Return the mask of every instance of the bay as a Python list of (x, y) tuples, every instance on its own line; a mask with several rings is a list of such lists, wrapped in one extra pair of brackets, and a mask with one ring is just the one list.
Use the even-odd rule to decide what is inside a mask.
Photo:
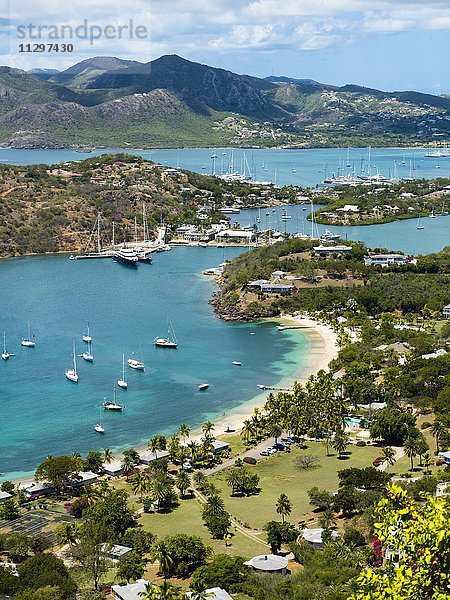
[[(208, 302), (216, 285), (201, 272), (239, 254), (243, 249), (192, 248), (181, 247), (155, 255), (152, 265), (140, 265), (136, 271), (108, 259), (88, 261), (70, 261), (66, 255), (32, 257), (0, 261), (0, 279), (2, 283), (2, 306), (0, 314), (0, 331), (6, 330), (8, 350), (17, 354), (0, 364), (0, 466), (1, 478), (29, 475), (46, 456), (111, 448), (115, 451), (146, 443), (154, 433), (171, 434), (182, 421), (195, 428), (208, 418), (222, 417), (257, 395), (257, 383), (273, 384), (293, 377), (301, 369), (308, 352), (308, 337), (295, 332), (279, 333), (273, 323), (236, 324), (223, 322), (216, 318)], [(138, 347), (139, 339), (146, 368), (144, 373), (127, 368), (128, 390), (117, 389), (117, 401), (126, 406), (120, 414), (101, 409), (104, 398), (112, 399), (113, 386), (121, 374), (123, 352), (127, 359)], [(71, 366), (72, 341), (75, 337), (77, 354), (86, 350), (81, 338), (87, 320), (91, 325), (93, 365), (78, 358), (79, 384), (74, 384), (65, 378), (64, 371)], [(166, 334), (167, 316), (172, 320), (179, 342), (178, 350), (155, 348), (152, 339)], [(20, 340), (26, 333), (29, 320), (38, 341), (34, 349), (20, 347)], [(103, 436), (93, 430), (100, 417), (106, 432)], [(206, 392), (198, 392), (198, 385), (206, 380), (211, 386)], [(242, 367), (232, 366), (233, 360), (242, 361)]]
[[(311, 149), (290, 149), (264, 148), (260, 149), (202, 148), (185, 148), (144, 150), (128, 148), (124, 149), (93, 149), (91, 153), (85, 154), (72, 149), (16, 149), (0, 148), (0, 163), (20, 165), (43, 164), (55, 164), (68, 161), (81, 160), (106, 153), (127, 152), (169, 166), (182, 168), (206, 174), (227, 172), (231, 170), (243, 171), (244, 167), (252, 173), (254, 180), (313, 187), (322, 182), (325, 177), (353, 171), (358, 174), (363, 170), (367, 175), (369, 160), (369, 148), (333, 148)], [(424, 156), (431, 149), (419, 148), (371, 148), (370, 153), (370, 169), (372, 174), (379, 172), (385, 176), (424, 178), (450, 177), (450, 157), (442, 158), (428, 158)]]

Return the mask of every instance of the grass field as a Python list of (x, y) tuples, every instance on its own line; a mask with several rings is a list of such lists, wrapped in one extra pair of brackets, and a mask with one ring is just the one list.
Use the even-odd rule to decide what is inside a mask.
[[(303, 451), (293, 447), (291, 453), (280, 453), (262, 460), (256, 465), (250, 469), (259, 475), (261, 491), (258, 495), (246, 498), (234, 498), (230, 496), (230, 489), (225, 482), (227, 469), (209, 477), (219, 489), (224, 500), (227, 510), (236, 518), (256, 529), (261, 529), (269, 520), (276, 520), (280, 518), (275, 509), (276, 500), (281, 493), (285, 493), (292, 502), (293, 508), (289, 521), (295, 524), (307, 519), (316, 520), (311, 514), (307, 491), (314, 486), (331, 491), (337, 491), (338, 481), (337, 471), (350, 467), (368, 467), (380, 452), (379, 448), (369, 446), (365, 447), (349, 446), (348, 450), (352, 454), (345, 460), (339, 460), (336, 455), (327, 457), (325, 447), (320, 443), (308, 443), (308, 448)], [(319, 458), (319, 466), (311, 470), (303, 470), (296, 466), (296, 458), (302, 454), (313, 454)]]

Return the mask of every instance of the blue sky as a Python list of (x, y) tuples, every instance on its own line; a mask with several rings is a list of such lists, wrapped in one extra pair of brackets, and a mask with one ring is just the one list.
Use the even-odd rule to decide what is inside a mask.
[[(31, 0), (0, 0), (0, 64), (21, 68), (48, 67), (63, 69), (83, 59), (97, 55), (109, 55), (146, 62), (164, 54), (175, 53), (189, 59), (256, 76), (285, 75), (339, 85), (354, 83), (387, 90), (413, 89), (435, 93), (450, 93), (448, 58), (450, 54), (450, 0), (284, 0), (128, 0), (115, 3), (110, 0), (79, 0), (65, 4), (58, 0), (42, 0), (38, 3)], [(28, 38), (17, 40), (17, 27), (21, 25), (78, 26), (85, 20), (98, 27), (117, 26), (133, 21), (134, 27), (144, 26), (149, 34), (143, 39), (98, 39), (91, 45), (86, 39), (73, 39), (74, 50), (71, 54), (41, 53), (19, 53), (19, 43), (33, 42)]]

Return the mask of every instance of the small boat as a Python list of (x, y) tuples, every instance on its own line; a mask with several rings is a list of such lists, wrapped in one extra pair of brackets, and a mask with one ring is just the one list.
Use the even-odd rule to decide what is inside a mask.
[(66, 378), (73, 382), (77, 383), (79, 378), (78, 374), (77, 373), (76, 354), (75, 349), (75, 341), (73, 338), (73, 368), (71, 369), (66, 370), (65, 373)]
[(250, 332), (250, 335), (253, 335), (251, 336), (255, 335), (255, 332)]
[(145, 366), (142, 359), (142, 351), (140, 345), (138, 342), (140, 358), (142, 360), (138, 360), (134, 358), (134, 351), (132, 354), (132, 358), (128, 359), (127, 363), (130, 368), (143, 371), (145, 370)]
[(116, 400), (116, 390), (114, 386), (113, 397), (113, 401), (107, 401), (105, 397), (103, 404), (103, 408), (106, 410), (118, 411), (122, 411), (124, 408), (124, 406), (117, 403)]
[(87, 343), (93, 342), (92, 341), (92, 337), (90, 334), (90, 330), (89, 325), (87, 322), (86, 329), (86, 330), (82, 337), (83, 341)]
[(125, 362), (124, 355), (123, 353), (122, 368), (122, 379), (120, 379), (117, 381), (117, 385), (122, 388), (127, 390), (128, 384), (125, 377)]
[(81, 357), (86, 361), (88, 362), (92, 362), (94, 361), (94, 357), (91, 352), (91, 342), (88, 342), (88, 346), (86, 351), (79, 355)]
[(171, 321), (168, 318), (167, 323), (168, 333), (166, 338), (155, 338), (154, 343), (155, 346), (159, 347), (175, 349), (178, 347), (178, 343), (176, 337)]
[(103, 428), (101, 424), (96, 424), (94, 428), (95, 431), (102, 434), (105, 433), (105, 429)]
[(1, 356), (3, 360), (7, 360), (11, 357), (16, 355), (15, 354), (9, 353), (6, 348), (6, 332), (4, 332), (4, 338), (3, 351), (1, 355)]
[(28, 323), (28, 336), (27, 338), (23, 338), (21, 342), (21, 346), (34, 348), (35, 346), (35, 337), (31, 332), (31, 325), (32, 324)]
[(203, 391), (209, 388), (209, 384), (207, 383), (203, 383), (198, 386), (199, 391)]
[(421, 230), (425, 229), (424, 228), (424, 225), (421, 224), (421, 217), (419, 216), (416, 227), (416, 229)]
[(242, 363), (239, 361), (234, 361), (231, 363), (235, 366), (242, 366)]

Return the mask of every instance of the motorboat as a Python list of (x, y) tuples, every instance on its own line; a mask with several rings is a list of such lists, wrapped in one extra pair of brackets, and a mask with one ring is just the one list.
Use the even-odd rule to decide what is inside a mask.
[(105, 433), (105, 429), (103, 428), (101, 424), (96, 424), (94, 428), (95, 431), (102, 434)]
[(119, 262), (127, 266), (133, 267), (137, 267), (139, 260), (138, 255), (135, 250), (124, 245), (122, 248), (115, 252), (112, 257), (114, 261)]
[(335, 240), (340, 239), (340, 234), (336, 234), (332, 232), (327, 229), (325, 229), (324, 233), (320, 236), (320, 240), (323, 241), (333, 241)]
[(203, 383), (198, 386), (199, 391), (203, 391), (209, 388), (209, 384), (207, 383)]
[(242, 366), (242, 363), (239, 361), (234, 361), (231, 363), (235, 366)]

